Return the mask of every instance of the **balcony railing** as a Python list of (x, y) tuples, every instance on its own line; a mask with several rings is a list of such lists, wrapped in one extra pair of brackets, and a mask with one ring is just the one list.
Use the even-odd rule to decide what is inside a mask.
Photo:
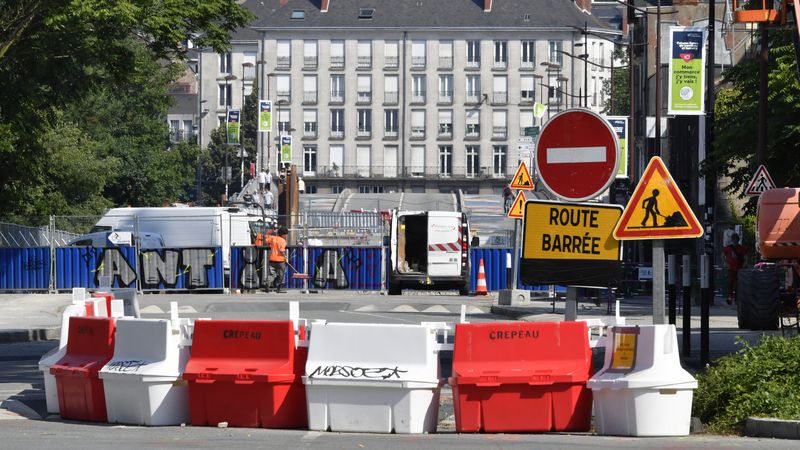
[(308, 138), (316, 138), (317, 136), (317, 128), (316, 123), (306, 123), (305, 125), (304, 123), (303, 137)]
[(466, 63), (466, 68), (471, 69), (476, 69), (480, 68), (480, 61), (479, 59), (477, 60), (468, 60)]
[(453, 92), (451, 91), (439, 91), (439, 103), (451, 104), (453, 101)]
[(357, 130), (357, 137), (363, 138), (367, 138), (371, 137), (372, 134), (370, 129), (361, 129)]
[(425, 136), (425, 127), (413, 127), (412, 125), (411, 130), (411, 137), (414, 138), (424, 138)]
[(507, 62), (508, 61), (501, 61), (495, 60), (493, 63), (493, 69), (506, 70), (508, 65)]
[(333, 103), (343, 103), (344, 101), (344, 91), (331, 91), (331, 97), (330, 102)]
[(344, 67), (345, 61), (343, 56), (331, 56), (331, 61), (330, 63), (331, 69), (343, 69)]
[(358, 56), (357, 61), (357, 67), (360, 69), (367, 69), (371, 68), (372, 64), (371, 65), (372, 61), (371, 56)]
[(277, 65), (276, 63), (277, 68), (282, 69), (289, 69), (291, 66), (291, 57), (289, 56), (278, 56), (277, 59)]
[(318, 64), (318, 58), (315, 56), (304, 56), (304, 68), (310, 69), (314, 69), (317, 68)]
[(365, 165), (347, 165), (343, 166), (333, 165), (331, 166), (316, 166), (316, 172), (303, 173), (310, 178), (345, 178), (350, 177), (363, 178), (367, 177), (376, 179), (387, 178), (405, 177), (435, 179), (445, 178), (450, 179), (499, 179), (507, 177), (507, 173), (517, 168), (496, 168), (489, 166), (478, 167), (472, 166), (447, 166), (446, 171), (437, 165), (429, 166), (420, 166), (410, 165), (406, 167), (401, 167), (393, 165), (385, 165), (369, 167)]
[(308, 104), (313, 104), (317, 103), (317, 91), (304, 91), (303, 96), (303, 103)]
[(480, 125), (472, 124), (467, 124), (466, 128), (465, 137), (468, 138), (479, 138), (480, 136)]
[(494, 91), (493, 94), (492, 103), (495, 104), (506, 104), (507, 102), (508, 96), (507, 92), (503, 91)]
[(398, 133), (397, 130), (384, 130), (384, 137), (389, 138), (396, 138), (398, 137)]
[(492, 137), (495, 138), (506, 138), (507, 134), (507, 127), (503, 126), (493, 126), (492, 129)]
[(453, 67), (453, 57), (451, 56), (440, 56), (439, 59), (439, 68), (442, 69), (452, 69)]
[(533, 61), (521, 61), (520, 66), (520, 68), (526, 70), (530, 70), (535, 68), (535, 62)]
[(412, 61), (411, 68), (414, 69), (420, 69), (425, 68), (426, 61), (426, 57), (424, 56), (412, 56)]
[(330, 133), (330, 137), (333, 138), (343, 138), (344, 136), (344, 131), (342, 130), (331, 130)]
[(384, 95), (384, 103), (387, 104), (393, 105), (398, 103), (398, 92), (385, 92)]
[(480, 103), (481, 99), (481, 95), (480, 92), (469, 92), (466, 94), (466, 98), (465, 102), (469, 104), (475, 104)]
[(398, 68), (399, 64), (399, 58), (396, 56), (386, 56), (385, 59), (385, 67), (393, 69)]
[(439, 124), (438, 131), (438, 137), (441, 138), (452, 138), (452, 124)]
[(291, 101), (291, 92), (289, 91), (278, 91), (277, 94), (277, 102), (284, 101), (289, 104)]
[(416, 92), (412, 92), (411, 103), (424, 104), (426, 101), (426, 94), (424, 91), (420, 92)]
[(357, 103), (362, 104), (371, 103), (372, 99), (372, 92), (370, 91), (361, 91), (357, 92)]

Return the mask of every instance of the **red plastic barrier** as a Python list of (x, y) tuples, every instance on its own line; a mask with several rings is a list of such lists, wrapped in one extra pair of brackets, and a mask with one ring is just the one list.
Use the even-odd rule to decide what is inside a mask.
[(63, 418), (77, 420), (105, 422), (107, 418), (103, 383), (98, 376), (98, 371), (113, 357), (115, 326), (113, 319), (92, 317), (71, 317), (69, 323), (69, 335), (66, 352), (63, 358), (51, 367), (50, 372), (56, 379), (59, 402), (60, 413)]
[(104, 292), (95, 292), (91, 294), (91, 298), (100, 298), (105, 299), (106, 311), (109, 317), (111, 313), (111, 302), (114, 298), (114, 295), (112, 293)]
[(591, 350), (589, 346), (587, 325), (583, 322), (539, 323), (513, 322), (509, 323), (456, 324), (453, 375), (449, 380), (453, 390), (457, 432), (535, 432), (558, 431), (589, 431), (592, 403), (591, 391), (585, 386), (591, 372)]
[[(302, 381), (307, 355), (307, 348), (296, 348), (292, 321), (216, 321), (203, 320), (195, 322), (192, 353), (183, 376), (189, 383), (189, 398), (191, 425), (216, 425), (223, 421), (234, 427), (307, 428), (307, 412), (305, 390)], [(301, 335), (305, 335), (305, 330), (301, 328)]]

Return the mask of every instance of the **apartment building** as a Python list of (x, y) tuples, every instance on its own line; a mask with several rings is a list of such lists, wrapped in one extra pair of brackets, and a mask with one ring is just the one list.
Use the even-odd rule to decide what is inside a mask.
[[(598, 112), (602, 107), (602, 81), (608, 76), (613, 43), (597, 36), (614, 37), (612, 28), (589, 14), (591, 1), (549, 0), (406, 0), (384, 1), (354, 0), (266, 0), (243, 2), (259, 19), (235, 35), (233, 52), (225, 54), (202, 52), (200, 56), (200, 105), (207, 112), (199, 120), (200, 145), (208, 145), (210, 131), (224, 121), (226, 110), (239, 108), (256, 84), (261, 98), (273, 101), (273, 129), (263, 140), (261, 163), (273, 168), (279, 163), (276, 139), (289, 134), (293, 142), (292, 162), (301, 172), (308, 192), (335, 193), (347, 188), (359, 192), (449, 192), (458, 188), (470, 193), (500, 192), (519, 164), (519, 138), (560, 110), (584, 105)], [(547, 106), (543, 117), (535, 118), (533, 106), (536, 101)]]

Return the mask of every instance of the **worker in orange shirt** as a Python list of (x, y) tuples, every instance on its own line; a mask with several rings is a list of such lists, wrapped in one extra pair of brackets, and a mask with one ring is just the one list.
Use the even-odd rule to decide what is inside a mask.
[(287, 227), (280, 227), (276, 235), (269, 235), (266, 240), (267, 244), (270, 248), (269, 257), (269, 266), (275, 273), (275, 282), (276, 292), (280, 293), (284, 293), (284, 278), (286, 267), (286, 239), (288, 232)]

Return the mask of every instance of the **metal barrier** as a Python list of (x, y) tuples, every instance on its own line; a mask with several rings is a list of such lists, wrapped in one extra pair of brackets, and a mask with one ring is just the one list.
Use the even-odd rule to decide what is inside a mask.
[(0, 248), (0, 285), (0, 290), (46, 290), (50, 289), (51, 267), (50, 248), (37, 247), (33, 248)]
[(0, 223), (0, 248), (22, 248), (39, 247), (60, 246), (66, 245), (72, 239), (78, 234), (62, 230), (53, 229), (49, 226), (32, 227), (8, 223)]

